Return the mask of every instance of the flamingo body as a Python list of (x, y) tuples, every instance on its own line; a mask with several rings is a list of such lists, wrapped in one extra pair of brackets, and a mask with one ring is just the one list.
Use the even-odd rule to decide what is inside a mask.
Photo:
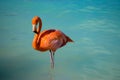
[[(45, 30), (41, 32), (40, 32), (42, 27), (42, 23), (41, 19), (37, 16), (36, 16), (32, 19), (33, 31), (33, 32), (37, 33), (34, 35), (34, 39), (33, 40), (32, 45), (35, 50), (42, 51), (43, 52), (49, 50), (51, 54), (50, 59), (51, 57), (51, 62), (53, 67), (54, 65), (54, 61), (53, 57), (56, 50), (59, 48), (64, 47), (62, 46), (66, 45), (67, 42), (73, 42), (73, 40), (71, 39), (62, 32), (63, 31), (53, 29)], [(39, 22), (39, 25), (37, 29), (36, 26), (38, 24)]]

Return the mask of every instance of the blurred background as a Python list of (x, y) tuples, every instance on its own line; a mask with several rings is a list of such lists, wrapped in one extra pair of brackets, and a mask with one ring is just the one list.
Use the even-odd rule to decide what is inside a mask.
[[(0, 37), (1, 35), (0, 42), (0, 80), (120, 80), (120, 23), (120, 0), (59, 0), (4, 0), (0, 0)], [(32, 31), (31, 19), (36, 15), (41, 17), (43, 24), (42, 30), (49, 29), (58, 29), (62, 31), (74, 40), (74, 43), (69, 43), (64, 47), (56, 51), (55, 58), (55, 68), (53, 73), (51, 73), (49, 56), (49, 52), (39, 52), (33, 49), (31, 45), (34, 34)]]

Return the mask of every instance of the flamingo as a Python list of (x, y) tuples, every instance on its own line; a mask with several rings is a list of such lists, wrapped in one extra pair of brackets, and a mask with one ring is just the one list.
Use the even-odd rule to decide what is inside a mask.
[[(54, 58), (55, 52), (57, 49), (62, 47), (66, 45), (67, 42), (72, 42), (74, 41), (62, 32), (59, 30), (53, 29), (45, 30), (41, 32), (42, 25), (42, 21), (40, 17), (36, 16), (34, 18), (33, 16), (32, 23), (32, 30), (35, 34), (33, 39), (32, 46), (34, 49), (42, 52), (49, 51), (50, 53), (50, 58), (51, 68), (54, 68)], [(37, 24), (39, 24), (38, 26), (37, 28)]]

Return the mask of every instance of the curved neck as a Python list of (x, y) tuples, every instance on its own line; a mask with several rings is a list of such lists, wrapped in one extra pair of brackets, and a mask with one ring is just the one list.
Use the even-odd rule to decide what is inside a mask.
[(42, 21), (39, 17), (38, 20), (39, 25), (37, 29), (37, 33), (39, 34), (41, 30), (42, 26)]
[(32, 45), (34, 49), (39, 50), (40, 46), (40, 33), (42, 26), (42, 21), (39, 17), (37, 20), (37, 22), (39, 25), (36, 31), (36, 35), (35, 33)]

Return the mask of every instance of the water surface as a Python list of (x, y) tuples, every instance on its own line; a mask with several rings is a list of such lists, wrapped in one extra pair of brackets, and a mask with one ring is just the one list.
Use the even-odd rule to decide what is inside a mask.
[[(119, 64), (120, 58), (120, 21), (120, 4), (119, 0), (62, 0), (61, 1), (55, 0), (19, 0), (21, 1), (13, 0), (0, 0), (0, 37), (1, 35), (0, 42), (0, 76), (1, 80), (120, 80), (120, 62)], [(69, 36), (74, 40), (74, 43), (69, 43), (64, 47), (58, 50), (57, 51), (55, 57), (55, 68), (53, 72), (51, 72), (49, 58), (49, 52), (44, 52), (44, 53), (36, 51), (32, 48), (31, 43), (34, 35), (32, 31), (31, 20), (36, 14), (42, 18), (43, 26), (42, 30), (53, 28), (59, 29)]]

